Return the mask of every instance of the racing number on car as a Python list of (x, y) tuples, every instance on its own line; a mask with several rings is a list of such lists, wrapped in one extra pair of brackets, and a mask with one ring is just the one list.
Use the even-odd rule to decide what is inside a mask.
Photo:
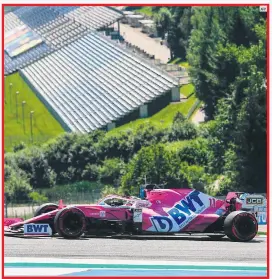
[(209, 198), (210, 203), (210, 207), (216, 207), (216, 203), (215, 198)]

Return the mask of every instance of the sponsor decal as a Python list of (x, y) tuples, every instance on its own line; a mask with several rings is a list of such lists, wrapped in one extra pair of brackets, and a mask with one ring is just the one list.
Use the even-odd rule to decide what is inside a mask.
[(106, 211), (100, 211), (100, 213), (99, 214), (101, 218), (105, 218), (106, 216)]
[(148, 207), (152, 205), (149, 201), (142, 201), (140, 200), (135, 202), (133, 207), (138, 208), (143, 208)]
[(260, 197), (246, 197), (246, 204), (249, 205), (262, 205), (264, 201), (264, 198)]
[(142, 222), (142, 209), (138, 208), (135, 208), (133, 214), (133, 221), (134, 223), (138, 223)]
[(48, 236), (52, 235), (52, 230), (49, 224), (24, 224), (24, 235), (44, 235)]
[(267, 206), (254, 206), (253, 209), (254, 212), (267, 212)]
[(253, 212), (255, 215), (259, 225), (266, 225), (267, 223), (267, 207), (265, 206), (254, 206), (253, 208)]
[(267, 213), (265, 212), (262, 212), (258, 213), (256, 217), (259, 225), (266, 225), (267, 223)]
[(200, 213), (210, 206), (210, 201), (208, 196), (200, 192), (195, 190), (188, 195), (183, 199), (174, 205), (175, 206), (168, 211), (167, 210), (168, 216), (155, 216), (151, 217), (151, 221), (156, 231), (161, 232), (175, 232), (179, 231), (187, 225)]

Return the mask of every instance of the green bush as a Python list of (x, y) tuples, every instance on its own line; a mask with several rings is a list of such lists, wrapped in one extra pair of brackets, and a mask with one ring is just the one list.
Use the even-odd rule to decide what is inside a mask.
[(168, 139), (165, 137), (167, 134), (167, 130), (165, 129), (160, 129), (159, 127), (155, 126), (150, 123), (143, 123), (145, 124), (142, 124), (135, 130), (134, 135), (134, 153), (138, 152), (142, 147), (149, 146), (160, 142), (164, 142)]
[(102, 189), (101, 196), (102, 197), (104, 197), (108, 195), (122, 195), (123, 193), (121, 188), (119, 186), (118, 188), (111, 186), (107, 185)]
[(208, 142), (207, 140), (202, 138), (198, 138), (198, 139), (193, 140), (184, 146), (179, 152), (179, 156), (181, 160), (187, 162), (191, 165), (196, 165), (207, 166), (208, 162), (208, 153), (209, 155), (208, 146)]
[(111, 135), (104, 137), (101, 141), (99, 145), (99, 156), (101, 160), (103, 160), (111, 158), (120, 158), (127, 162), (132, 155), (134, 146), (133, 139), (133, 135), (130, 131), (126, 133), (122, 132), (120, 134), (116, 135)]
[(174, 122), (169, 133), (168, 138), (169, 141), (188, 140), (193, 139), (197, 137), (198, 133), (196, 126), (192, 123), (188, 121), (178, 121)]
[(29, 198), (31, 198), (33, 202), (40, 203), (44, 203), (48, 201), (48, 198), (45, 196), (37, 192), (32, 192), (29, 194)]
[(30, 184), (36, 189), (41, 188), (51, 187), (55, 185), (56, 181), (56, 174), (49, 165), (46, 157), (41, 148), (35, 147), (31, 147), (20, 152), (16, 153), (15, 157), (17, 166), (28, 174), (30, 180)]
[(100, 182), (103, 184), (108, 184), (116, 186), (116, 187), (119, 186), (120, 182), (120, 178), (121, 176), (124, 172), (125, 166), (124, 162), (121, 159), (115, 158), (111, 159), (108, 159), (103, 162), (103, 165), (98, 168), (99, 178)]
[(180, 123), (185, 121), (186, 119), (186, 118), (181, 112), (177, 112), (173, 119), (173, 124), (179, 122), (180, 122)]
[(28, 194), (32, 191), (32, 188), (29, 182), (29, 179), (26, 173), (22, 170), (13, 166), (14, 167), (6, 165), (4, 167), (5, 174), (4, 172), (5, 182), (5, 187), (4, 191), (6, 195), (8, 201), (15, 201), (17, 202), (29, 200)]
[(139, 186), (147, 181), (149, 183), (164, 184), (168, 180), (171, 175), (176, 176), (174, 169), (177, 169), (178, 165), (177, 157), (175, 153), (166, 150), (163, 144), (159, 144), (146, 147), (142, 148), (128, 164), (124, 175), (121, 180), (123, 190), (128, 190), (132, 194), (138, 194)]
[(97, 165), (95, 164), (87, 164), (85, 168), (82, 173), (82, 180), (96, 181), (98, 179), (99, 173), (99, 169)]
[(22, 142), (15, 144), (13, 147), (13, 152), (15, 153), (26, 148), (26, 144), (23, 142)]

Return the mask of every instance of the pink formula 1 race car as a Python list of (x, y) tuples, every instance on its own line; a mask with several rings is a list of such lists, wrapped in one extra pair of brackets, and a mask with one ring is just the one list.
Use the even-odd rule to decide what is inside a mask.
[(16, 219), (8, 218), (4, 219), (4, 231), (11, 234), (16, 233), (23, 233), (26, 235), (38, 234), (42, 235), (47, 233), (46, 228), (50, 231), (50, 235), (55, 234), (65, 238), (78, 238), (83, 235), (142, 234), (177, 234), (184, 233), (188, 234), (197, 233), (205, 234), (215, 239), (220, 239), (226, 235), (233, 241), (247, 242), (253, 239), (256, 235), (258, 231), (258, 224), (256, 218), (251, 212), (241, 211), (242, 202), (239, 198), (242, 193), (229, 192), (225, 200), (217, 199), (201, 192), (191, 189), (162, 189), (154, 185), (145, 185), (141, 192), (141, 198), (133, 197), (125, 197), (114, 195), (107, 196), (95, 204), (85, 204), (64, 206), (61, 201), (59, 205), (53, 204), (44, 204), (39, 207), (33, 217), (25, 221)]

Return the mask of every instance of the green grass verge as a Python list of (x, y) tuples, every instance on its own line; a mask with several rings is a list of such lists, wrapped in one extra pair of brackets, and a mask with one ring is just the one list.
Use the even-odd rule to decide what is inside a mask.
[(184, 85), (180, 87), (180, 94), (188, 98), (194, 91), (194, 87), (193, 84), (186, 84), (188, 85)]
[(267, 232), (259, 232), (256, 234), (261, 235), (267, 235)]
[[(5, 82), (5, 93), (4, 116), (4, 126), (5, 146), (5, 150), (10, 151), (14, 145), (20, 142), (24, 142), (28, 145), (32, 144), (31, 137), (30, 111), (34, 111), (33, 118), (33, 143), (42, 143), (64, 132), (64, 130), (57, 120), (49, 113), (47, 109), (34, 93), (23, 80), (18, 73), (14, 74), (6, 77)], [(16, 114), (16, 92), (19, 91), (19, 94), (17, 98), (17, 102), (18, 120)], [(13, 85), (10, 93), (9, 86), (11, 82)], [(23, 111), (22, 101), (26, 101)], [(24, 110), (24, 118), (23, 116), (23, 112)]]

